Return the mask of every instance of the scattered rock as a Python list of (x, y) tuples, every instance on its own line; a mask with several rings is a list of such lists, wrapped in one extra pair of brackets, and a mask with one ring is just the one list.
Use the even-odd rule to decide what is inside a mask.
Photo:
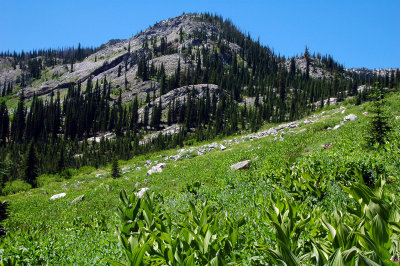
[(142, 185), (141, 184), (140, 182), (139, 182), (138, 181), (135, 185), (136, 188)]
[(357, 118), (357, 116), (353, 114), (351, 114), (349, 115), (344, 117), (344, 121), (355, 121)]
[(227, 147), (221, 144), (220, 147), (221, 151), (224, 151), (226, 148)]
[(73, 204), (79, 201), (81, 201), (86, 197), (83, 195), (81, 195), (79, 196), (72, 201), (71, 204)]
[(340, 128), (341, 126), (342, 125), (337, 125), (333, 127), (333, 130), (336, 130)]
[(250, 162), (250, 160), (247, 160), (240, 162), (233, 165), (231, 165), (231, 169), (239, 170), (242, 169), (248, 169)]
[(105, 173), (98, 173), (100, 174), (96, 174), (95, 177), (98, 178), (102, 178), (107, 174)]
[(363, 115), (367, 116), (368, 114), (368, 112), (363, 112)]
[(147, 173), (147, 175), (150, 175), (154, 173), (161, 173), (163, 168), (165, 168), (166, 164), (164, 163), (159, 163), (161, 164), (157, 164), (157, 165), (152, 167)]
[(175, 161), (179, 160), (180, 158), (181, 160), (181, 156), (179, 153), (178, 155), (170, 156), (169, 159)]
[(330, 127), (329, 127), (325, 130), (329, 130), (328, 131), (333, 129)]
[(217, 143), (212, 143), (208, 145), (208, 146), (210, 150), (215, 149), (219, 146), (218, 145)]
[(61, 194), (52, 195), (54, 196), (50, 197), (50, 200), (54, 200), (60, 198), (62, 198), (66, 196), (66, 193), (59, 193)]
[(333, 147), (333, 144), (331, 143), (325, 145), (321, 145), (321, 148), (325, 149), (329, 149)]
[(78, 182), (73, 185), (74, 188), (78, 188), (81, 182), (80, 181), (76, 181)]
[(306, 128), (304, 128), (300, 130), (295, 133), (298, 134), (306, 131)]
[(141, 167), (137, 167), (136, 170), (138, 171), (142, 169)]
[(141, 198), (145, 193), (145, 192), (149, 190), (149, 188), (145, 187), (146, 188), (142, 188), (136, 193), (135, 193), (137, 197)]

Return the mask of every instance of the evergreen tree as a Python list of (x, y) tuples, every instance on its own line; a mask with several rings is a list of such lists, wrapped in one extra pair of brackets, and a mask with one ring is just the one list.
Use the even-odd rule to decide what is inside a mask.
[(21, 142), (23, 138), (24, 134), (25, 126), (25, 112), (24, 101), (25, 99), (24, 92), (22, 89), (19, 99), (16, 113), (14, 115), (11, 126), (11, 136), (14, 141)]
[(120, 170), (119, 168), (118, 159), (115, 157), (112, 162), (112, 165), (111, 174), (113, 178), (117, 178), (121, 176)]
[(121, 75), (121, 65), (119, 65), (118, 70), (117, 77), (120, 77)]
[(384, 113), (384, 108), (385, 104), (384, 97), (384, 92), (382, 86), (376, 82), (376, 86), (373, 88), (372, 99), (373, 111), (373, 115), (369, 123), (366, 138), (368, 145), (373, 146), (377, 144), (380, 146), (384, 145), (389, 138), (389, 134), (392, 128), (389, 124), (388, 117)]
[(306, 61), (306, 79), (309, 79), (310, 63), (310, 57), (307, 45), (305, 48), (304, 56)]
[(0, 146), (6, 146), (6, 142), (8, 138), (9, 132), (9, 121), (8, 110), (6, 105), (3, 101), (0, 107)]
[(36, 187), (36, 178), (38, 175), (38, 162), (36, 153), (33, 140), (31, 141), (28, 146), (27, 151), (24, 157), (23, 168), (23, 179), (28, 183), (32, 185), (32, 187)]

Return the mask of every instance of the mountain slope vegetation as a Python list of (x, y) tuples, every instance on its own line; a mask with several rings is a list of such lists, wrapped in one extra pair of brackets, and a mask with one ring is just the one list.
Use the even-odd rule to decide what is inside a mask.
[[(168, 214), (174, 223), (184, 222), (186, 218), (179, 213), (188, 211), (191, 202), (201, 210), (204, 202), (211, 204), (209, 215), (215, 215), (220, 206), (219, 231), (224, 231), (229, 220), (238, 234), (233, 250), (239, 263), (273, 262), (280, 258), (276, 250), (289, 250), (299, 258), (306, 255), (301, 261), (315, 264), (317, 259), (323, 262), (339, 252), (353, 254), (343, 259), (350, 264), (354, 264), (355, 259), (370, 259), (380, 264), (389, 263), (390, 255), (398, 252), (398, 187), (399, 165), (398, 120), (392, 119), (394, 128), (392, 140), (386, 144), (384, 149), (372, 149), (366, 146), (362, 140), (369, 121), (370, 103), (359, 106), (334, 107), (297, 122), (297, 127), (274, 127), (270, 132), (283, 128), (277, 134), (256, 138), (254, 134), (232, 137), (212, 145), (206, 143), (178, 150), (171, 150), (138, 156), (126, 162), (120, 161), (122, 177), (115, 179), (111, 177), (111, 168), (96, 169), (85, 167), (75, 171), (70, 179), (62, 180), (56, 175), (41, 176), (39, 188), (2, 198), (10, 202), (10, 217), (3, 222), (8, 233), (2, 240), (3, 258), (15, 258), (22, 262), (34, 264), (48, 263), (55, 264), (81, 263), (86, 264), (98, 264), (107, 263), (103, 259), (123, 261), (125, 257), (114, 234), (115, 226), (121, 224), (115, 213), (118, 205), (121, 190), (126, 190), (128, 195), (146, 188), (163, 197), (154, 199), (154, 204), (162, 202), (162, 214)], [(378, 202), (385, 202), (389, 216), (382, 217), (383, 232), (372, 231), (372, 220), (365, 220), (365, 225), (358, 224), (362, 215), (349, 210), (376, 210), (377, 206), (357, 208), (356, 187), (377, 191)], [(392, 116), (399, 116), (399, 93), (393, 93), (387, 99), (387, 106)], [(353, 238), (345, 247), (346, 239), (339, 239), (326, 228), (338, 231), (340, 224), (354, 233), (336, 236)], [(231, 170), (231, 164), (250, 159), (251, 163), (248, 170)], [(147, 171), (161, 162), (167, 163), (162, 172), (146, 175)], [(374, 245), (383, 244), (379, 254), (374, 254), (371, 246), (363, 242), (364, 234)], [(279, 227), (286, 228), (285, 234), (290, 234), (290, 242), (280, 243)], [(336, 130), (326, 130), (340, 124), (350, 113), (359, 117), (354, 121), (345, 122)], [(51, 201), (50, 196), (65, 192), (65, 197)], [(172, 237), (180, 231), (172, 226), (170, 233)], [(85, 199), (74, 203), (70, 203), (81, 194)], [(150, 255), (145, 259), (148, 263), (156, 257)], [(314, 245), (319, 254), (311, 256)], [(383, 233), (383, 240), (375, 239)], [(217, 147), (205, 152), (209, 146)], [(225, 145), (226, 149), (221, 149), (219, 145)], [(372, 219), (368, 215), (363, 219)]]
[[(109, 163), (114, 155), (126, 160), (133, 156), (147, 152), (176, 147), (192, 140), (201, 141), (248, 130), (256, 131), (265, 123), (273, 123), (297, 120), (324, 106), (342, 101), (347, 97), (356, 97), (359, 104), (365, 100), (371, 85), (378, 81), (386, 87), (395, 88), (399, 82), (400, 74), (393, 70), (380, 75), (347, 71), (330, 56), (311, 55), (307, 48), (301, 57), (286, 60), (239, 31), (230, 21), (210, 14), (186, 14), (158, 23), (128, 40), (114, 40), (98, 48), (77, 48), (2, 54), (2, 68), (0, 74), (2, 86), (1, 138), (2, 142), (0, 149), (1, 161), (12, 169), (2, 183), (24, 177), (23, 169), (24, 157), (31, 141), (37, 155), (36, 175), (60, 172), (71, 167), (89, 165), (97, 167)], [(198, 95), (195, 90), (201, 83), (205, 92)], [(163, 97), (169, 93), (175, 96), (178, 91), (180, 98)], [(158, 134), (172, 125), (174, 129)], [(213, 93), (217, 85), (219, 94)], [(145, 138), (149, 134), (154, 137)]]
[(346, 70), (330, 56), (310, 53), (307, 47), (301, 56), (290, 58), (282, 57), (241, 32), (228, 20), (207, 14), (186, 14), (160, 22), (127, 40), (113, 40), (97, 48), (77, 48), (0, 54), (0, 163), (2, 235), (0, 239), (0, 256), (4, 265), (27, 264), (101, 264), (170, 264), (203, 265), (207, 264), (360, 265), (390, 265), (392, 256), (399, 257), (399, 180), (400, 162), (399, 129), (400, 79), (399, 70)]

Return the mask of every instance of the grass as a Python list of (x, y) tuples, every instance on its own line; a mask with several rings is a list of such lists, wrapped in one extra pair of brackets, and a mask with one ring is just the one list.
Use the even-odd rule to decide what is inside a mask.
[[(364, 168), (372, 173), (379, 167), (383, 167), (385, 176), (393, 176), (397, 183), (400, 170), (400, 159), (396, 151), (399, 142), (394, 142), (393, 150), (384, 152), (370, 151), (363, 146), (363, 133), (369, 118), (362, 113), (369, 109), (369, 103), (359, 106), (346, 105), (345, 113), (335, 112), (340, 107), (330, 107), (317, 114), (328, 116), (315, 123), (301, 126), (305, 131), (298, 134), (286, 134), (282, 140), (274, 136), (246, 141), (228, 147), (224, 152), (217, 149), (197, 157), (195, 152), (187, 159), (165, 161), (165, 157), (177, 154), (179, 150), (170, 150), (139, 156), (125, 162), (120, 161), (119, 166), (126, 171), (121, 178), (115, 179), (110, 178), (111, 166), (98, 169), (86, 167), (75, 171), (71, 179), (58, 181), (51, 177), (43, 178), (42, 187), (0, 198), (10, 203), (10, 217), (3, 223), (9, 235), (0, 241), (1, 258), (15, 257), (25, 263), (32, 264), (106, 264), (104, 258), (120, 260), (123, 254), (113, 232), (118, 222), (115, 213), (119, 200), (119, 193), (123, 188), (129, 194), (143, 187), (149, 187), (151, 191), (161, 194), (164, 198), (164, 207), (173, 219), (179, 219), (178, 210), (185, 210), (189, 200), (206, 201), (220, 205), (228, 216), (233, 218), (246, 217), (246, 224), (240, 228), (240, 239), (247, 243), (258, 242), (273, 246), (274, 238), (271, 228), (266, 225), (260, 205), (266, 203), (274, 193), (294, 194), (281, 180), (288, 168), (295, 166), (301, 169), (311, 169), (329, 184), (325, 198), (317, 201), (311, 193), (303, 200), (311, 206), (317, 206), (328, 212), (336, 208), (344, 207), (344, 194), (337, 182), (350, 182), (353, 167)], [(397, 92), (388, 97), (387, 106), (392, 117), (400, 115), (400, 96)], [(165, 162), (167, 166), (162, 172), (149, 176), (145, 174), (149, 169), (145, 164), (149, 159), (153, 164)], [(251, 160), (250, 169), (243, 171), (230, 170), (231, 165), (243, 160)], [(359, 117), (356, 121), (344, 123), (338, 130), (325, 130), (338, 124), (351, 112)], [(51, 196), (62, 192), (66, 193), (65, 197), (52, 201), (48, 200)], [(394, 134), (398, 138), (399, 120), (392, 120), (396, 130)], [(72, 205), (72, 200), (81, 195), (85, 195), (85, 199)], [(196, 182), (200, 184), (194, 191), (189, 191), (187, 187)], [(322, 149), (321, 145), (332, 143), (332, 149)], [(258, 252), (249, 248), (249, 258)], [(226, 139), (240, 138), (240, 134)], [(398, 197), (399, 189), (394, 193)]]

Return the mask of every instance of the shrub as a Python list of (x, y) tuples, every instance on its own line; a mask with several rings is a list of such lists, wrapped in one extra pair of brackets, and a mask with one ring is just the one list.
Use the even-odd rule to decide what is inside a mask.
[(33, 187), (29, 184), (21, 180), (14, 180), (16, 181), (8, 182), (6, 183), (4, 188), (2, 192), (3, 195), (8, 195), (17, 193), (22, 191), (26, 191)]
[(62, 180), (59, 180), (58, 175), (46, 174), (44, 174), (37, 177), (37, 185), (38, 187), (42, 187), (50, 183), (60, 181)]
[(65, 169), (59, 174), (60, 178), (65, 179), (70, 179), (74, 174), (74, 170), (72, 169)]
[(88, 166), (84, 166), (80, 168), (79, 167), (78, 174), (89, 174), (95, 171), (96, 169), (94, 167)]

